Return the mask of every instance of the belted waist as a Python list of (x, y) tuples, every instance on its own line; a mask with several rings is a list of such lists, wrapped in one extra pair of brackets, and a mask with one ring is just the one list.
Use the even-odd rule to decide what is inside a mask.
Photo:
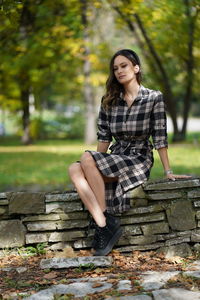
[(122, 135), (124, 136), (122, 138), (118, 138), (117, 137), (116, 142), (120, 142), (119, 143), (124, 141), (127, 142), (125, 141), (132, 142), (138, 142), (136, 141), (140, 142), (142, 141), (146, 142), (148, 141), (148, 137), (146, 136), (135, 137), (137, 136)]
[(116, 152), (122, 152), (122, 153), (127, 150), (130, 149), (130, 150), (134, 148), (138, 150), (142, 150), (147, 151), (147, 149), (152, 149), (152, 146), (150, 142), (147, 137), (143, 138), (143, 140), (140, 136), (140, 138), (128, 136), (123, 136), (123, 139), (117, 139), (113, 145), (111, 145), (110, 150)]

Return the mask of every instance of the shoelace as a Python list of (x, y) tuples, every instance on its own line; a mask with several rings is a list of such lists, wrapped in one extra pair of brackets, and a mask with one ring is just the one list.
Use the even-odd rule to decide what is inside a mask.
[(94, 239), (95, 239), (97, 243), (97, 247), (100, 248), (104, 248), (106, 245), (107, 239), (106, 234), (109, 234), (109, 228), (108, 230), (107, 226), (102, 228), (96, 225), (95, 235)]

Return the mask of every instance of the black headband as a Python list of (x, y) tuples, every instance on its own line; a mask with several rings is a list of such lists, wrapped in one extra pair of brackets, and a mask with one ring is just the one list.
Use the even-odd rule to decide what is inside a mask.
[(131, 55), (136, 63), (136, 64), (140, 66), (140, 60), (138, 56), (133, 50), (129, 49), (124, 49), (124, 51), (128, 52), (130, 55), (131, 53)]

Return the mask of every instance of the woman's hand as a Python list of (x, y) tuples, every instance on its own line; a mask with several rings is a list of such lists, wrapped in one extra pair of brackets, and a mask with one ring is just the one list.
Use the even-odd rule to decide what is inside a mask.
[(185, 175), (178, 175), (171, 173), (169, 174), (167, 174), (166, 177), (168, 179), (174, 181), (177, 179), (187, 179), (192, 177), (193, 176)]

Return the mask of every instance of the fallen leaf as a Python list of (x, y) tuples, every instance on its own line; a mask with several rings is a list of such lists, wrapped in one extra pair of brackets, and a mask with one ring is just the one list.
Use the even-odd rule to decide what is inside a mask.
[(49, 273), (44, 275), (43, 278), (48, 279), (53, 279), (57, 277), (57, 272), (51, 272)]
[(77, 256), (72, 247), (69, 246), (65, 248), (64, 247), (63, 251), (57, 252), (55, 253), (54, 257), (59, 258), (75, 257)]
[(94, 288), (101, 287), (104, 285), (101, 283), (97, 283), (99, 282), (95, 283), (91, 286)]
[(184, 259), (178, 256), (175, 256), (167, 259), (173, 263), (177, 264), (182, 263), (183, 260)]

